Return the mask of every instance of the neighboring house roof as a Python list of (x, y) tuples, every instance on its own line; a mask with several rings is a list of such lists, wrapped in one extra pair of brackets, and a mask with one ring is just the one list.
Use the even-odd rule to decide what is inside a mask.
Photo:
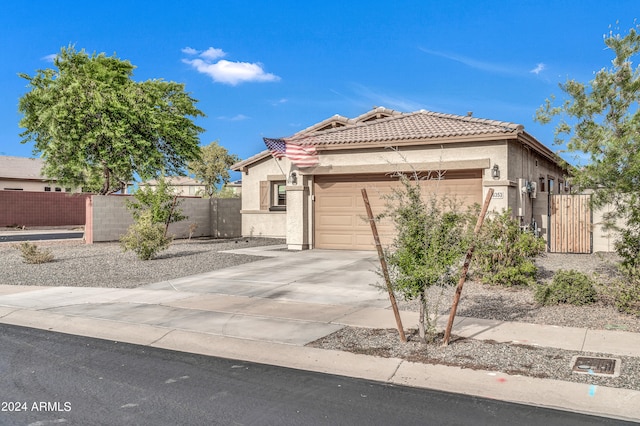
[(42, 159), (8, 156), (0, 156), (0, 178), (4, 179), (25, 180), (46, 181), (50, 180), (42, 175), (41, 171), (44, 164)]
[[(524, 131), (524, 126), (515, 123), (433, 112), (424, 110), (408, 113), (404, 113), (377, 106), (372, 110), (353, 119), (336, 115), (303, 130), (288, 138), (303, 145), (315, 145), (319, 151), (338, 149), (369, 148), (379, 147), (469, 141), (509, 139), (518, 139), (552, 161), (556, 161), (556, 156), (552, 151)], [(252, 164), (270, 156), (270, 152), (266, 150), (231, 166), (233, 170), (242, 170)]]
[[(202, 186), (203, 184), (202, 182), (197, 180), (190, 177), (180, 176), (172, 176), (165, 178), (166, 183), (172, 186)], [(154, 179), (141, 183), (146, 185), (156, 186), (159, 182), (155, 179)]]

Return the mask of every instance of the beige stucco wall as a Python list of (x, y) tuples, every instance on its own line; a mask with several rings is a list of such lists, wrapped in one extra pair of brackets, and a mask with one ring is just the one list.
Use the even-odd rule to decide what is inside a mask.
[[(534, 217), (542, 235), (546, 237), (547, 192), (541, 192), (539, 187), (540, 177), (553, 177), (557, 184), (562, 178), (562, 169), (517, 141), (498, 140), (494, 141), (424, 145), (417, 147), (403, 147), (398, 150), (378, 148), (374, 149), (336, 150), (320, 151), (318, 167), (298, 170), (286, 158), (278, 160), (268, 157), (252, 165), (247, 173), (242, 176), (242, 231), (245, 236), (287, 237), (287, 229), (297, 235), (289, 235), (287, 240), (295, 241), (295, 246), (313, 246), (313, 175), (370, 173), (391, 173), (395, 171), (411, 172), (413, 167), (421, 171), (475, 169), (483, 169), (483, 200), (490, 188), (495, 191), (488, 210), (501, 211), (511, 208), (516, 216), (521, 216), (523, 225), (528, 225)], [(260, 211), (260, 182), (276, 176), (289, 176), (293, 169), (300, 175), (298, 184), (308, 189), (296, 195), (295, 199), (306, 200), (306, 208), (296, 212), (296, 216), (304, 215), (308, 221), (301, 220), (300, 226), (292, 226), (292, 222), (287, 220), (287, 212)], [(538, 189), (535, 198), (522, 194), (520, 184), (525, 181), (535, 182)], [(497, 164), (501, 175), (496, 179), (492, 177), (491, 168)]]
[(250, 168), (249, 173), (242, 173), (242, 236), (257, 236), (279, 238), (286, 238), (286, 212), (282, 211), (276, 211), (260, 210), (260, 182), (278, 177), (285, 181), (284, 173), (288, 174), (290, 171), (290, 163), (288, 159), (275, 160), (271, 156), (257, 163)]
[[(51, 187), (51, 192), (55, 192), (56, 184), (52, 183), (39, 181), (19, 180), (0, 179), (0, 190), (18, 189), (20, 190), (27, 191), (44, 192), (46, 187)], [(61, 192), (66, 192), (65, 188), (61, 188)]]

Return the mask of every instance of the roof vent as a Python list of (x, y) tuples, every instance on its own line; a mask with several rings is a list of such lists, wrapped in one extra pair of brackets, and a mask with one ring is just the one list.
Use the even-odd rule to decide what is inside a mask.
[(473, 113), (473, 111), (468, 111), (467, 113), (467, 117), (472, 117)]

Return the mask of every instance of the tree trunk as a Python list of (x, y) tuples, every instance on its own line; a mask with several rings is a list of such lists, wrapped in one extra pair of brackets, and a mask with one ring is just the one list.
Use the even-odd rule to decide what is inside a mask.
[(109, 168), (105, 166), (103, 169), (103, 175), (104, 179), (101, 191), (100, 190), (100, 195), (105, 195), (109, 194), (110, 184), (110, 173)]
[(418, 322), (419, 330), (419, 336), (423, 342), (423, 343), (427, 344), (426, 333), (425, 321), (426, 309), (426, 300), (424, 294), (425, 293), (421, 293), (420, 297), (420, 301), (419, 324)]

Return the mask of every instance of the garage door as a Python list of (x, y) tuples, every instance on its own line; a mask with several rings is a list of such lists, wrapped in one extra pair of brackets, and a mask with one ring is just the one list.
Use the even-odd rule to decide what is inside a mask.
[[(374, 250), (375, 246), (361, 193), (361, 188), (366, 188), (374, 216), (384, 212), (386, 201), (383, 196), (392, 192), (392, 188), (400, 185), (397, 179), (384, 175), (336, 175), (332, 176), (315, 176), (314, 181), (314, 248), (336, 249)], [(482, 187), (481, 170), (466, 170), (464, 171), (447, 171), (442, 180), (424, 180), (420, 182), (424, 189), (422, 193), (454, 196), (466, 205), (482, 202)], [(392, 240), (394, 232), (392, 222), (384, 220), (377, 225), (383, 244), (387, 244)]]

